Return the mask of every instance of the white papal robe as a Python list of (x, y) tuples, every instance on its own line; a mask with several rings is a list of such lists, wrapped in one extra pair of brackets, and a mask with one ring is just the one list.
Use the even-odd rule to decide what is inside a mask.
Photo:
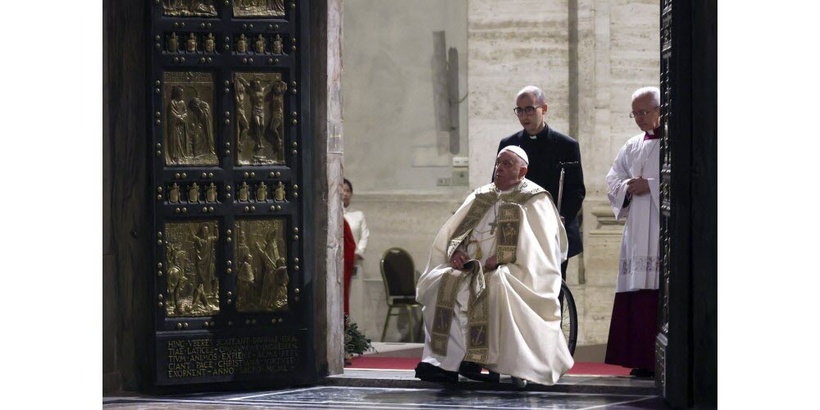
[[(625, 292), (646, 289), (658, 289), (659, 279), (659, 262), (658, 258), (660, 222), (659, 217), (659, 192), (660, 187), (659, 172), (660, 166), (659, 159), (660, 139), (644, 140), (644, 132), (629, 139), (619, 151), (606, 178), (608, 189), (608, 198), (616, 219), (626, 219), (620, 252), (619, 271), (615, 292)], [(625, 205), (627, 181), (640, 176), (648, 181), (650, 193), (632, 197)]]
[[(548, 193), (527, 179), (506, 193), (516, 191), (528, 183), (542, 191), (516, 206), (521, 209), (514, 263), (502, 263), (495, 270), (483, 272), (486, 286), (488, 309), (487, 333), (488, 348), (483, 360), (469, 360), (480, 363), (489, 370), (546, 385), (552, 385), (575, 364), (560, 326), (561, 312), (558, 297), (561, 285), (560, 265), (566, 259), (567, 247), (566, 234), (557, 211)], [(471, 286), (475, 286), (468, 271), (453, 270), (449, 262), (453, 250), (451, 240), (476, 199), (476, 193), (492, 191), (503, 195), (492, 183), (474, 191), (439, 231), (434, 241), (427, 266), (417, 284), (417, 301), (423, 304), (425, 339), (422, 361), (449, 371), (457, 371), (468, 350), (468, 310)], [(431, 345), (439, 288), (443, 277), (450, 274), (459, 275), (457, 291), (445, 354), (435, 353)], [(495, 253), (496, 237), (493, 227), (501, 200), (496, 200), (463, 241), (471, 258), (476, 258), (480, 248), (482, 264)]]

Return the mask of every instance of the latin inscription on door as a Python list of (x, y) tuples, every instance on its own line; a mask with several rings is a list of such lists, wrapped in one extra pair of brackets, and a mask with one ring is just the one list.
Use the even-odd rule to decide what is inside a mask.
[(299, 368), (303, 357), (301, 336), (295, 335), (271, 335), (262, 336), (170, 338), (158, 342), (158, 353), (165, 357), (160, 357), (157, 378), (165, 383), (170, 384), (184, 380), (197, 379), (205, 379), (208, 383), (245, 377), (254, 379), (261, 375), (266, 375), (291, 372)]

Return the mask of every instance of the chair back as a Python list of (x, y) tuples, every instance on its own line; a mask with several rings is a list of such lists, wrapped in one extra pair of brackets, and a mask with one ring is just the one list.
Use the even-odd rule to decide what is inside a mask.
[(415, 297), (416, 287), (416, 273), (414, 263), (411, 255), (404, 249), (397, 247), (392, 247), (385, 252), (381, 260), (381, 271), (385, 287), (386, 294), (388, 298), (395, 297)]

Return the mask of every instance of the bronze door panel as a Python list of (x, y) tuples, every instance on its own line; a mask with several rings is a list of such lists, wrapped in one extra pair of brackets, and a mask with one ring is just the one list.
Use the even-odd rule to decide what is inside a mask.
[(151, 171), (154, 235), (154, 257), (151, 263), (151, 304), (155, 305), (152, 348), (154, 386), (232, 384), (263, 382), (304, 383), (317, 379), (313, 356), (307, 347), (312, 334), (312, 297), (305, 290), (309, 280), (304, 266), (305, 250), (300, 236), (306, 235), (304, 216), (309, 205), (299, 191), (311, 182), (303, 180), (310, 146), (305, 123), (307, 63), (297, 44), (306, 40), (307, 3), (294, 1), (194, 1), (158, 0), (149, 2), (150, 31), (149, 107), (151, 115), (151, 147), (147, 150)]

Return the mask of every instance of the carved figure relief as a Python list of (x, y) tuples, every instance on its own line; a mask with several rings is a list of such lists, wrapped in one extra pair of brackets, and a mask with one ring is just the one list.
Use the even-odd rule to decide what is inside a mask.
[(237, 156), (240, 157), (244, 156), (247, 157), (247, 153), (243, 148), (243, 144), (239, 142), (247, 141), (249, 130), (249, 123), (245, 112), (246, 108), (247, 91), (243, 82), (235, 81), (235, 92), (236, 122), (236, 138)]
[(267, 187), (263, 180), (262, 182), (260, 182), (256, 189), (256, 200), (260, 202), (263, 202), (267, 200)]
[(284, 163), (284, 94), (287, 88), (287, 84), (281, 80), (281, 73), (234, 73), (234, 84), (236, 107), (236, 159), (239, 165), (256, 165), (279, 164)]
[(179, 48), (179, 40), (177, 34), (173, 31), (168, 39), (167, 44), (167, 51), (172, 52), (178, 52)]
[(272, 48), (272, 53), (275, 54), (282, 54), (283, 50), (283, 42), (281, 37), (278, 33), (273, 41)]
[(191, 115), (191, 126), (193, 147), (192, 148), (194, 154), (216, 156), (213, 131), (213, 123), (210, 106), (207, 102), (201, 100), (197, 95), (189, 100), (189, 107)]
[(244, 34), (242, 34), (237, 42), (236, 51), (240, 53), (246, 53), (247, 51), (247, 40)]
[(199, 187), (198, 185), (195, 181), (194, 183), (188, 186), (188, 190), (187, 199), (189, 203), (198, 203), (199, 201)]
[(197, 51), (197, 47), (198, 41), (196, 36), (194, 33), (190, 33), (188, 38), (186, 42), (186, 51), (189, 52), (195, 52)]
[(198, 233), (192, 233), (194, 243), (196, 272), (199, 276), (201, 284), (206, 294), (212, 293), (216, 281), (215, 270), (215, 265), (216, 261), (215, 254), (215, 247), (217, 236), (213, 233), (207, 224), (200, 224)]
[(287, 268), (284, 264), (284, 258), (282, 262), (283, 265), (278, 267), (275, 272), (275, 281), (274, 285), (273, 310), (287, 310), (289, 277)]
[(182, 17), (189, 16), (217, 16), (214, 0), (202, 0), (198, 1), (192, 0), (162, 0), (163, 10), (163, 14), (166, 16)]
[(190, 265), (187, 259), (187, 253), (181, 247), (176, 244), (168, 242), (166, 246), (167, 282), (166, 315), (170, 316), (183, 315), (186, 309), (182, 306), (187, 292), (186, 289), (187, 279), (186, 272), (190, 271)]
[[(252, 252), (250, 247), (247, 242), (247, 236), (244, 230), (239, 227), (236, 231), (236, 237), (235, 253), (237, 260), (242, 261), (247, 258), (245, 255), (251, 255), (252, 260)], [(254, 265), (250, 262), (251, 266)]]
[(287, 84), (283, 81), (278, 81), (273, 84), (273, 97), (271, 102), (272, 108), (271, 107), (272, 116), (271, 123), (269, 127), (272, 142), (274, 145), (274, 151), (284, 158), (284, 99), (283, 95), (287, 89)]
[(169, 190), (169, 193), (168, 198), (170, 203), (179, 203), (180, 201), (180, 188), (178, 184), (177, 183), (173, 183), (173, 184)]
[(205, 44), (204, 48), (205, 52), (211, 53), (215, 52), (216, 45), (215, 42), (215, 38), (213, 34), (214, 33), (208, 33), (208, 34), (205, 40)]
[(184, 89), (180, 86), (176, 86), (172, 88), (171, 97), (166, 110), (166, 148), (166, 157), (170, 156), (172, 162), (179, 163), (185, 158), (189, 156), (188, 151), (188, 118), (187, 107), (184, 100)]
[(256, 281), (253, 270), (253, 258), (251, 253), (247, 253), (242, 256), (241, 264), (239, 269), (238, 284), (238, 299), (236, 303), (237, 310), (246, 312), (256, 310), (256, 302), (253, 298), (255, 297), (255, 281)]
[(254, 271), (254, 266), (253, 255), (246, 243), (244, 231), (238, 231), (238, 240), (236, 252), (236, 257), (239, 262), (238, 273), (238, 295), (236, 305), (238, 311), (251, 311), (255, 309), (258, 303), (255, 286), (256, 277)]
[(243, 181), (241, 185), (240, 184), (239, 192), (237, 196), (239, 201), (241, 202), (245, 202), (249, 201), (249, 187), (247, 183)]
[(278, 271), (281, 269), (286, 270), (285, 263), (285, 259), (280, 251), (280, 241), (277, 230), (270, 230), (263, 241), (257, 241), (255, 245), (262, 259), (262, 284), (262, 288), (260, 296), (260, 308), (267, 310), (274, 310), (282, 306), (282, 302), (276, 299), (279, 294), (277, 291), (280, 285), (281, 275)]
[(233, 7), (233, 15), (236, 17), (261, 17), (284, 16), (285, 14), (284, 0), (235, 0)]
[(214, 183), (212, 182), (207, 186), (206, 193), (206, 202), (211, 203), (217, 202), (217, 189)]
[(262, 54), (265, 52), (266, 46), (266, 42), (262, 34), (259, 34), (257, 39), (255, 42), (255, 52), (258, 54)]
[(288, 292), (289, 276), (287, 268), (287, 251), (284, 233), (285, 220), (280, 219), (273, 220), (237, 220), (237, 236), (234, 249), (236, 257), (239, 262), (237, 310), (244, 312), (266, 312), (288, 310)]
[(192, 222), (170, 223), (166, 224), (166, 253), (167, 279), (166, 315), (170, 317), (189, 316), (203, 316), (212, 315), (219, 312), (219, 282), (215, 273), (216, 261), (216, 250), (218, 226), (216, 221)]
[(195, 72), (164, 72), (164, 79), (165, 123), (164, 132), (165, 161), (168, 166), (183, 165), (217, 165), (218, 161), (214, 131), (214, 120), (212, 116), (212, 108), (214, 104), (214, 88), (213, 73)]
[(274, 196), (274, 200), (280, 202), (285, 200), (285, 191), (283, 183), (280, 180), (277, 185), (275, 189)]

